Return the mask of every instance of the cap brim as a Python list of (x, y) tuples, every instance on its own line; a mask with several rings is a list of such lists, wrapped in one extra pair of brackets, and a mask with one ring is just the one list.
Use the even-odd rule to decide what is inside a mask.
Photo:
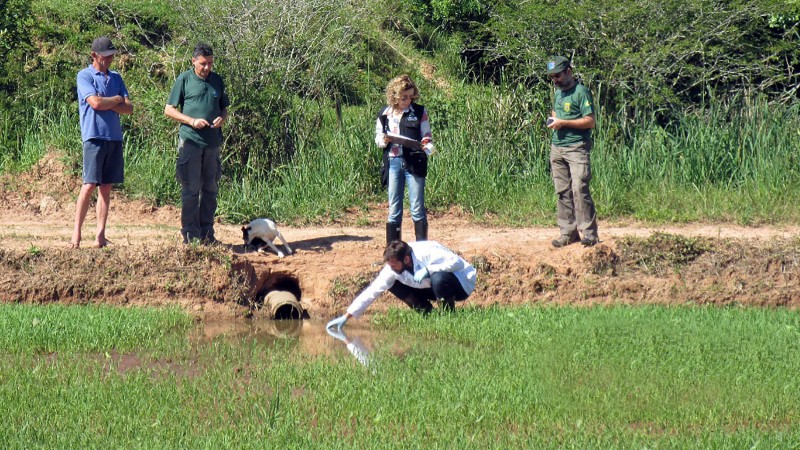
[(116, 54), (119, 51), (115, 50), (106, 50), (108, 51), (96, 52), (95, 53), (103, 57), (105, 57)]

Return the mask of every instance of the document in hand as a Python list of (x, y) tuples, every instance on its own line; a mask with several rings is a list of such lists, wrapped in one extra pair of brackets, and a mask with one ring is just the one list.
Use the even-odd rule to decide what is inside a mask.
[(406, 147), (418, 150), (422, 148), (420, 141), (412, 139), (390, 132), (385, 135), (387, 135), (392, 143), (398, 144)]

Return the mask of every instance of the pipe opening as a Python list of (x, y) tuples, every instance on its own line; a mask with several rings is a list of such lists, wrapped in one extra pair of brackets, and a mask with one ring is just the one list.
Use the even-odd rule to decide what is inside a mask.
[(278, 306), (275, 310), (272, 318), (275, 320), (301, 320), (303, 316), (301, 309), (295, 305), (289, 303)]

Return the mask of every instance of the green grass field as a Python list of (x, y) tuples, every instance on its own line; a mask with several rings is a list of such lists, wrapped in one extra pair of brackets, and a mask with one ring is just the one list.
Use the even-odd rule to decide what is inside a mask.
[[(188, 339), (189, 317), (175, 311), (106, 308), (0, 305), (0, 411), (0, 440), (5, 448), (651, 448), (793, 448), (800, 445), (800, 379), (800, 317), (792, 310), (680, 307), (537, 307), (461, 309), (454, 315), (434, 315), (424, 318), (400, 309), (375, 318), (372, 327), (379, 333), (369, 367), (362, 367), (345, 349), (333, 356), (309, 355), (295, 338), (273, 342), (219, 339), (200, 345)], [(135, 360), (123, 368), (123, 360)]]

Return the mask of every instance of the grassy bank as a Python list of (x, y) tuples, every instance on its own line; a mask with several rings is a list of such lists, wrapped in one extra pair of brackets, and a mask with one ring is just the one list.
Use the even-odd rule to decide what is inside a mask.
[[(156, 340), (143, 342), (135, 350), (124, 344), (137, 336), (137, 331), (109, 318), (111, 340), (100, 340), (89, 346), (73, 344), (84, 331), (70, 328), (49, 348), (24, 343), (0, 354), (0, 406), (5, 412), (0, 434), (7, 448), (55, 447), (108, 448), (261, 448), (265, 447), (384, 448), (457, 448), (648, 447), (697, 448), (790, 447), (800, 442), (797, 372), (800, 368), (800, 320), (795, 312), (777, 310), (648, 307), (581, 308), (460, 309), (456, 315), (424, 318), (401, 310), (378, 317), (375, 325), (386, 338), (375, 342), (370, 368), (361, 367), (344, 349), (335, 357), (309, 355), (294, 338), (274, 343), (216, 341), (193, 347), (181, 333), (166, 333), (158, 314), (145, 319), (162, 324)], [(0, 329), (0, 333), (13, 336), (42, 314), (41, 308), (2, 306), (1, 313), (21, 317)], [(68, 309), (48, 309), (54, 315), (77, 313)], [(96, 310), (78, 308), (79, 314), (97, 314)], [(122, 310), (121, 316), (140, 314), (133, 310)], [(123, 367), (122, 360), (138, 362)]]
[(250, 287), (245, 278), (233, 266), (234, 262), (229, 249), (221, 246), (183, 245), (175, 242), (164, 245), (157, 244), (139, 248), (123, 246), (113, 252), (71, 252), (60, 249), (44, 249), (31, 245), (26, 251), (0, 250), (0, 285), (9, 286), (0, 295), (0, 301), (13, 302), (68, 302), (72, 299), (81, 302), (143, 305), (155, 297), (157, 302), (168, 298), (168, 304), (177, 304), (199, 298), (217, 302), (246, 303), (250, 297)]

